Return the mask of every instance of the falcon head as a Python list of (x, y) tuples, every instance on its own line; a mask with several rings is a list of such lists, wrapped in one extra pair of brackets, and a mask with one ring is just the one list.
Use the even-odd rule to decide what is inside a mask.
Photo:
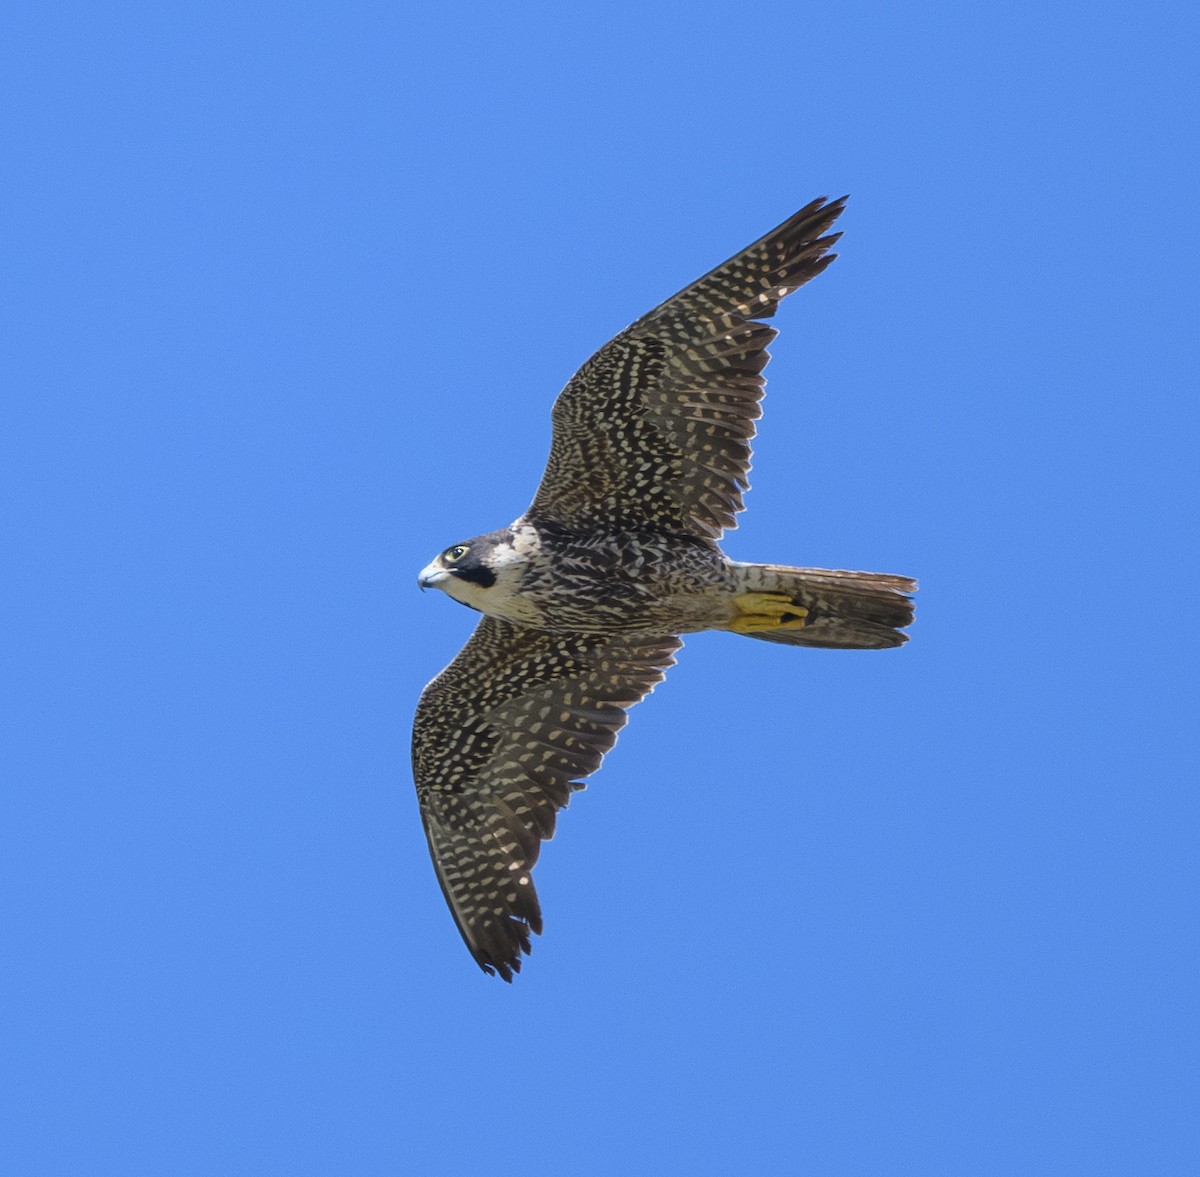
[(477, 610), (488, 612), (489, 594), (503, 573), (513, 563), (512, 533), (508, 528), (457, 543), (444, 550), (419, 573), (418, 580), (419, 588), (439, 588), (457, 601)]

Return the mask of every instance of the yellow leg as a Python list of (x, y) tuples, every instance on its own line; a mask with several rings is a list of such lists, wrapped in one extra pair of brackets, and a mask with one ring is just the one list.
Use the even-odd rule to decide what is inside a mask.
[(789, 596), (783, 593), (751, 592), (736, 596), (733, 600), (735, 614), (727, 627), (730, 631), (743, 634), (778, 629), (796, 630), (805, 627), (808, 611), (805, 607), (794, 604)]

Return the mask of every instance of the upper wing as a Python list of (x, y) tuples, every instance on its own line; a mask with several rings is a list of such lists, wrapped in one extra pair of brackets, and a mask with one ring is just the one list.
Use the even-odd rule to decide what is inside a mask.
[(827, 252), (841, 234), (823, 235), (843, 210), (846, 198), (828, 203), (820, 197), (777, 228), (631, 325), (593, 355), (569, 382), (554, 404), (552, 446), (547, 468), (528, 515), (575, 530), (653, 529), (717, 539), (741, 508), (764, 381), (761, 374), (775, 330), (757, 320), (773, 316), (781, 299), (821, 272), (837, 256)]
[(413, 766), (422, 818), (440, 884), (466, 944), (481, 967), (510, 981), (530, 947), (530, 931), (542, 932), (541, 913), (530, 874), (543, 840), (553, 835), (556, 815), (585, 776), (595, 771), (627, 719), (626, 710), (645, 696), (663, 677), (682, 641), (675, 636), (647, 637), (547, 633), (485, 616), (460, 654), (422, 693), (413, 729)]

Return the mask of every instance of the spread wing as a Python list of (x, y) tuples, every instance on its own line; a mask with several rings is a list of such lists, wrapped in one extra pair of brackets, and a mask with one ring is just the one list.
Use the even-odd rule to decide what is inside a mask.
[(583, 778), (596, 770), (626, 721), (626, 711), (661, 681), (681, 643), (680, 638), (547, 633), (485, 616), (459, 655), (422, 693), (413, 729), (413, 767), (422, 817), (439, 882), (466, 944), (481, 967), (510, 981), (530, 947), (530, 932), (542, 932), (541, 913), (530, 873), (543, 840), (553, 835), (557, 813)]
[(766, 348), (777, 332), (758, 320), (773, 316), (781, 299), (820, 273), (837, 256), (827, 252), (841, 234), (824, 235), (843, 210), (846, 198), (827, 203), (823, 197), (806, 206), (780, 226), (628, 327), (590, 358), (564, 388), (553, 408), (553, 440), (548, 466), (527, 517), (577, 531), (650, 529), (716, 539), (742, 509), (754, 433), (765, 382), (761, 374), (769, 358)]

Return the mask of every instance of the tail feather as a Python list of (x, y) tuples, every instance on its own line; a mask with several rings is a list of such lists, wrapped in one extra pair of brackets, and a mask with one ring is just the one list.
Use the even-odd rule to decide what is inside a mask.
[(803, 627), (789, 626), (746, 633), (750, 637), (779, 644), (823, 648), (880, 649), (896, 647), (909, 640), (903, 631), (914, 619), (914, 607), (909, 594), (916, 591), (916, 581), (902, 576), (842, 570), (802, 569), (776, 565), (747, 565), (745, 587), (751, 591), (787, 594), (793, 604), (807, 610)]

